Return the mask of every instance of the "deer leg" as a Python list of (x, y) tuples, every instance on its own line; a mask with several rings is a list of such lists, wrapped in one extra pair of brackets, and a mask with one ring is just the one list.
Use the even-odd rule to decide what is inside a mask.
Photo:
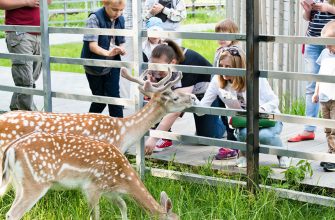
[(121, 213), (122, 219), (122, 220), (126, 220), (128, 219), (127, 214), (127, 206), (125, 202), (122, 198), (121, 196), (111, 193), (106, 194), (105, 196), (111, 203), (115, 203), (118, 207)]
[(99, 205), (100, 195), (101, 197), (100, 191), (99, 193), (97, 188), (93, 186), (90, 186), (86, 188), (85, 187), (84, 192), (87, 198), (90, 210), (90, 219), (93, 220), (99, 220), (100, 216)]
[(16, 194), (15, 199), (9, 211), (7, 212), (6, 217), (7, 220), (14, 220), (21, 219), (23, 215), (33, 207), (40, 199), (40, 198), (44, 196), (50, 187), (49, 185), (38, 185), (34, 186), (30, 185), (26, 188), (24, 187), (20, 184), (16, 184), (15, 188)]
[(6, 178), (6, 179), (4, 178), (1, 186), (0, 187), (0, 197), (1, 197), (7, 192), (8, 186), (10, 183), (10, 178)]

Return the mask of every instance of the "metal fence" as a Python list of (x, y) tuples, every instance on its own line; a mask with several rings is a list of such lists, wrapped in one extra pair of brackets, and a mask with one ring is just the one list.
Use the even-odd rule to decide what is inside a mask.
[[(183, 142), (208, 145), (218, 145), (237, 148), (247, 152), (247, 181), (245, 182), (221, 179), (186, 173), (157, 169), (151, 169), (152, 175), (169, 178), (187, 180), (200, 183), (219, 184), (239, 184), (246, 185), (248, 189), (254, 192), (260, 187), (269, 190), (275, 190), (281, 197), (319, 204), (333, 206), (335, 202), (334, 198), (290, 190), (286, 190), (259, 185), (258, 174), (259, 160), (259, 153), (335, 162), (335, 156), (327, 153), (304, 152), (285, 149), (279, 147), (260, 145), (258, 122), (259, 118), (268, 118), (280, 121), (301, 124), (310, 124), (335, 128), (335, 120), (330, 120), (280, 114), (266, 113), (259, 113), (258, 106), (259, 98), (259, 77), (283, 79), (305, 80), (335, 83), (335, 77), (328, 75), (314, 75), (297, 72), (293, 72), (266, 70), (260, 70), (259, 65), (260, 52), (259, 43), (280, 43), (299, 44), (303, 43), (316, 44), (334, 44), (334, 39), (326, 38), (310, 38), (290, 36), (266, 35), (259, 35), (259, 0), (246, 0), (246, 25), (247, 29), (245, 34), (201, 33), (177, 32), (161, 32), (149, 33), (151, 37), (160, 37), (215, 40), (221, 39), (246, 41), (247, 66), (246, 70), (240, 69), (228, 69), (209, 67), (155, 64), (149, 67), (158, 70), (168, 66), (175, 70), (192, 73), (205, 74), (238, 75), (247, 77), (247, 110), (234, 111), (230, 109), (208, 108), (193, 106), (185, 111), (198, 113), (230, 116), (243, 115), (247, 117), (247, 139), (246, 143), (210, 138), (159, 131), (151, 131), (150, 136), (167, 138)], [(15, 92), (44, 96), (44, 109), (52, 112), (52, 99), (57, 98), (101, 102), (121, 105), (138, 109), (143, 105), (138, 92), (133, 98), (127, 99), (92, 96), (55, 92), (51, 90), (50, 63), (59, 63), (101, 66), (125, 67), (133, 69), (137, 76), (149, 65), (142, 62), (141, 39), (149, 35), (146, 31), (141, 29), (142, 25), (141, 16), (141, 0), (133, 0), (132, 4), (133, 14), (133, 30), (128, 30), (48, 27), (48, 8), (45, 1), (41, 1), (41, 27), (15, 26), (0, 26), (0, 31), (41, 32), (42, 44), (42, 55), (38, 56), (22, 55), (6, 53), (0, 53), (0, 58), (10, 59), (17, 58), (28, 60), (42, 60), (43, 66), (43, 90), (0, 85), (0, 90), (4, 91)], [(49, 35), (52, 33), (90, 34), (127, 36), (133, 38), (134, 62), (128, 62), (71, 58), (51, 57), (49, 49)], [(142, 177), (145, 171), (144, 159), (145, 161), (143, 139), (136, 144), (136, 162), (139, 173)]]

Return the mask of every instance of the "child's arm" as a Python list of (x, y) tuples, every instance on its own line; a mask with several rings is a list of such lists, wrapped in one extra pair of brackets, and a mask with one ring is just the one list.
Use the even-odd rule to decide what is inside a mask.
[(317, 82), (316, 84), (315, 91), (312, 97), (312, 101), (313, 103), (317, 103), (319, 100), (319, 84), (321, 83)]

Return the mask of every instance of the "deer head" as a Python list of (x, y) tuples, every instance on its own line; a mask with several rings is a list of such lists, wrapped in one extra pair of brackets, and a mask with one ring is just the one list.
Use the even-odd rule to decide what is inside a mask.
[(0, 178), (7, 178), (4, 182), (8, 182), (8, 178), (12, 178), (16, 194), (15, 200), (6, 216), (9, 220), (19, 219), (44, 196), (49, 189), (54, 186), (62, 186), (66, 188), (80, 188), (86, 196), (92, 212), (90, 216), (94, 219), (99, 219), (99, 211), (98, 206), (100, 197), (103, 196), (118, 205), (122, 214), (122, 219), (127, 219), (126, 209), (126, 203), (117, 195), (126, 193), (133, 197), (138, 204), (149, 212), (152, 216), (161, 219), (179, 219), (177, 215), (172, 212), (172, 202), (167, 196), (165, 192), (161, 192), (161, 205), (159, 205), (148, 191), (126, 158), (115, 146), (96, 140), (86, 137), (60, 133), (50, 133), (36, 132), (25, 136), (12, 143), (7, 146), (4, 156), (4, 160), (0, 161), (4, 166), (4, 170), (0, 170)]
[(142, 80), (148, 74), (148, 70), (144, 71), (144, 72), (140, 78), (134, 77), (129, 74), (127, 68), (121, 68), (121, 76), (140, 85), (138, 87), (141, 93), (151, 98), (152, 102), (160, 103), (163, 109), (164, 107), (167, 113), (174, 112), (182, 111), (186, 108), (191, 107), (193, 103), (197, 100), (195, 96), (191, 94), (180, 92), (171, 91), (171, 87), (177, 83), (182, 79), (182, 73), (179, 71), (176, 76), (175, 79), (171, 80), (172, 76), (173, 76), (170, 68), (168, 69), (168, 73), (163, 79), (156, 83), (151, 82), (148, 80)]

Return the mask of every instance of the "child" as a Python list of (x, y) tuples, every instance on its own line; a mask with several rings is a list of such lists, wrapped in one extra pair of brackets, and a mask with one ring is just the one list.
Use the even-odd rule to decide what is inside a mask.
[[(154, 48), (161, 43), (161, 38), (152, 37), (148, 37), (142, 44), (143, 52), (143, 60), (144, 62), (148, 62), (150, 57), (151, 57), (151, 53)], [(146, 27), (148, 31), (163, 31), (163, 28), (161, 27), (163, 23), (161, 19), (156, 17), (151, 17), (150, 19), (146, 21)]]
[[(335, 119), (335, 84), (331, 83), (317, 82), (315, 92), (312, 98), (312, 102), (316, 103), (320, 100), (321, 107), (322, 117), (326, 119)], [(320, 65), (319, 75), (335, 75), (335, 45), (327, 45), (325, 49), (321, 53), (319, 57), (316, 62)], [(335, 153), (335, 128), (325, 128), (324, 131), (325, 131), (328, 144), (328, 153), (333, 154)], [(335, 21), (331, 21), (325, 25), (321, 33), (321, 37), (335, 37)], [(325, 171), (335, 171), (335, 163), (320, 162), (323, 167)]]
[[(230, 19), (226, 19), (216, 24), (215, 28), (215, 32), (218, 33), (238, 33), (239, 31), (238, 26)], [(213, 66), (216, 67), (220, 66), (218, 65), (219, 55), (220, 55), (223, 48), (235, 45), (239, 45), (239, 41), (235, 40), (233, 41), (219, 40), (218, 42), (219, 46), (216, 51), (215, 53)]]
[[(123, 46), (125, 42), (125, 38), (122, 36), (95, 35), (85, 34), (83, 41), (84, 41), (81, 56), (81, 58), (98, 59), (107, 60), (107, 59), (120, 61), (121, 59), (120, 55), (125, 55), (125, 50)], [(84, 66), (85, 72), (93, 95), (115, 97), (119, 98), (120, 96), (119, 86), (120, 74), (120, 68), (91, 66)], [(125, 21), (122, 15), (125, 5), (125, 0), (103, 0), (103, 7), (95, 12), (90, 14), (86, 26), (88, 28), (100, 28), (121, 29), (125, 29)], [(108, 104), (109, 111), (109, 115), (115, 117), (123, 117), (122, 106)], [(89, 112), (100, 113), (104, 110), (106, 104), (93, 102), (90, 107)]]
[[(218, 33), (238, 33), (239, 31), (238, 26), (230, 19), (226, 19), (224, 20), (219, 22), (215, 27), (215, 32)], [(219, 64), (219, 56), (224, 48), (239, 44), (239, 41), (235, 40), (233, 41), (219, 40), (218, 42), (219, 46), (217, 49), (215, 53), (213, 66), (218, 68)], [(238, 150), (226, 148), (220, 148), (218, 154), (214, 157), (218, 160), (229, 159), (236, 158), (238, 155)], [(233, 129), (229, 128), (227, 116), (221, 116), (223, 123), (226, 127), (227, 135), (227, 139), (230, 140), (236, 140), (236, 139), (233, 133), (234, 131)], [(221, 102), (221, 100), (218, 101), (220, 107), (225, 107), (225, 104)]]
[[(227, 108), (238, 109), (246, 109), (246, 81), (245, 76), (235, 76), (215, 75), (212, 79), (208, 88), (203, 98), (200, 102), (200, 106), (210, 106), (217, 97), (217, 96), (226, 104)], [(280, 113), (278, 106), (279, 104), (279, 98), (275, 95), (268, 82), (265, 78), (259, 78), (259, 85), (260, 93), (259, 100), (259, 109), (264, 112), (271, 112)], [(245, 61), (245, 54), (238, 46), (224, 47), (221, 54), (219, 57), (219, 66), (223, 68), (241, 68), (245, 69), (246, 66)], [(283, 146), (280, 136), (282, 128), (282, 123), (277, 121), (273, 127), (264, 128), (260, 128), (259, 135), (259, 139), (261, 144), (276, 146)], [(246, 128), (238, 128), (236, 131), (237, 141), (246, 141)], [(287, 157), (281, 156), (283, 157), (278, 157), (279, 161), (279, 166), (282, 168), (287, 168), (290, 163), (290, 159)], [(246, 158), (242, 155), (237, 162), (237, 167), (246, 167)]]

